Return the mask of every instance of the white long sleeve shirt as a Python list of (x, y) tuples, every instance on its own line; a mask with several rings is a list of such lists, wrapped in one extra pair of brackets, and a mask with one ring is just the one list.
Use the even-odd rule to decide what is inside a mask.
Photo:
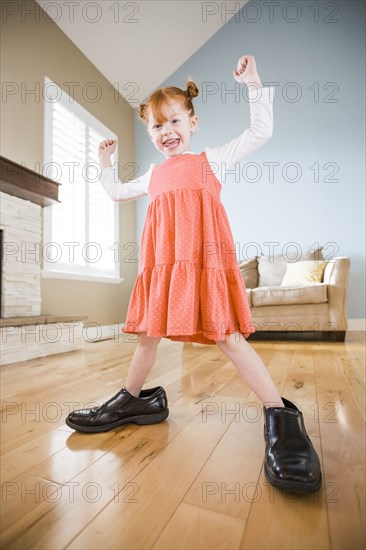
[[(248, 97), (250, 108), (250, 127), (237, 137), (222, 146), (205, 148), (207, 159), (217, 179), (222, 183), (224, 171), (243, 159), (261, 147), (271, 137), (273, 130), (273, 108), (272, 101), (275, 94), (275, 89), (272, 85), (257, 90), (253, 89), (249, 90)], [(139, 177), (124, 183), (119, 180), (114, 166), (101, 169), (100, 183), (113, 201), (126, 202), (148, 195), (148, 189), (153, 169), (158, 164), (150, 164), (149, 170)], [(181, 154), (195, 154), (189, 150)]]

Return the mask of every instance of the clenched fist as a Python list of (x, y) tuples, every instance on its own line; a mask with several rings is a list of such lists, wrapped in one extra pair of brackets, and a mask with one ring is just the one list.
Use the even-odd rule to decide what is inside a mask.
[(257, 71), (256, 64), (254, 56), (249, 55), (245, 55), (238, 60), (236, 69), (233, 70), (233, 75), (235, 80), (240, 83), (246, 83), (244, 84), (254, 83), (261, 86), (261, 82)]
[(106, 167), (110, 167), (111, 165), (110, 158), (111, 156), (114, 152), (116, 148), (117, 144), (117, 140), (105, 140), (101, 142), (100, 142), (98, 150), (99, 163), (102, 169)]

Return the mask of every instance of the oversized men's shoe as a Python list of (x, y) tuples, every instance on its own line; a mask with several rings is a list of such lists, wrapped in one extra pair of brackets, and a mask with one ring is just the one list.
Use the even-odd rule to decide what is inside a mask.
[(277, 488), (284, 489), (288, 491), (306, 493), (317, 491), (321, 488), (322, 479), (319, 458), (306, 431), (302, 412), (290, 401), (281, 397), (285, 407), (263, 407), (264, 415), (264, 436), (266, 443), (264, 466), (264, 473), (267, 481)]
[(70, 413), (67, 417), (65, 422), (70, 427), (77, 431), (91, 433), (108, 431), (116, 428), (124, 424), (133, 423), (141, 425), (152, 424), (161, 422), (167, 418), (169, 413), (168, 404), (166, 393), (163, 387), (159, 386), (148, 389), (141, 390), (138, 397), (133, 396), (124, 387), (115, 395), (101, 405), (91, 408), (76, 410)]

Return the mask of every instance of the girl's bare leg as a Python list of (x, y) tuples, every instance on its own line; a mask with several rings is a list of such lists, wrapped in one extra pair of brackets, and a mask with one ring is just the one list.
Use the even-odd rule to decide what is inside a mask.
[(237, 332), (229, 335), (226, 341), (216, 341), (219, 348), (234, 364), (242, 378), (246, 381), (251, 388), (266, 407), (277, 406), (283, 407), (285, 406), (277, 389), (266, 367), (258, 354), (241, 333)]
[(145, 332), (137, 333), (138, 339), (138, 343), (133, 356), (128, 372), (126, 380), (124, 385), (128, 392), (137, 397), (138, 397), (144, 383), (149, 373), (155, 362), (158, 345), (162, 337), (147, 337)]

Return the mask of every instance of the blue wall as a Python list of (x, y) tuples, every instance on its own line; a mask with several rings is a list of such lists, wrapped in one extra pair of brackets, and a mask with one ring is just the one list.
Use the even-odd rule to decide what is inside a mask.
[[(298, 21), (290, 23), (281, 13), (289, 2), (283, 2), (276, 8), (273, 23), (269, 17), (267, 7), (260, 1), (254, 4), (262, 10), (257, 22), (246, 21), (255, 17), (255, 5), (249, 5), (226, 23), (207, 43), (159, 86), (175, 85), (183, 88), (189, 78), (193, 78), (202, 92), (210, 81), (215, 83), (219, 91), (211, 96), (198, 96), (194, 101), (200, 129), (192, 138), (191, 151), (199, 153), (207, 146), (222, 145), (243, 132), (250, 125), (249, 105), (246, 99), (246, 86), (235, 83), (231, 71), (244, 53), (254, 55), (262, 84), (276, 83), (274, 103), (274, 130), (272, 138), (259, 150), (241, 162), (241, 177), (229, 176), (223, 187), (221, 197), (230, 221), (239, 260), (255, 256), (256, 250), (247, 243), (257, 243), (258, 253), (269, 254), (268, 242), (280, 244), (273, 249), (280, 254), (289, 242), (296, 242), (302, 251), (317, 243), (331, 243), (325, 252), (326, 257), (345, 255), (350, 257), (349, 318), (365, 318), (365, 178), (364, 155), (365, 95), (364, 3), (359, 1), (335, 2), (296, 2)], [(161, 163), (164, 159), (147, 138), (145, 127), (136, 116), (136, 161), (142, 174), (152, 162)], [(140, 243), (149, 198), (138, 200), (138, 219), (137, 236)], [(236, 87), (241, 94), (239, 102), (225, 91)], [(277, 163), (272, 181), (266, 163)], [(311, 9), (310, 5), (319, 7), (319, 22)], [(293, 7), (288, 9), (288, 19), (297, 18)]]

